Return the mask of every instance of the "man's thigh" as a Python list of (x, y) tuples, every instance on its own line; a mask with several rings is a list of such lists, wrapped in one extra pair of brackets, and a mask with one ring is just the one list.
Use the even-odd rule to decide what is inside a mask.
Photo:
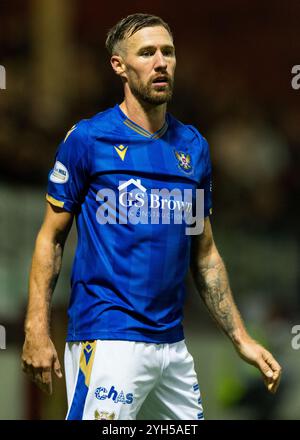
[(186, 346), (185, 341), (181, 341), (174, 344), (168, 344), (168, 350), (167, 361), (161, 377), (155, 387), (148, 395), (137, 417), (138, 419), (157, 420), (199, 420), (203, 419), (203, 412), (202, 401), (193, 359)]
[(155, 356), (156, 344), (149, 344), (141, 342), (123, 341), (98, 340), (78, 343), (68, 343), (66, 347), (65, 360), (65, 365), (69, 407), (67, 419), (117, 419), (126, 420), (135, 419), (138, 412), (144, 400), (151, 390), (160, 372), (160, 368)]

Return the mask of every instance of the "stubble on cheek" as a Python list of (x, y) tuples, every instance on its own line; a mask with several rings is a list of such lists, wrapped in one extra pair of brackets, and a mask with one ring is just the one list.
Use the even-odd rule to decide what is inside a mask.
[(129, 82), (129, 86), (134, 96), (142, 100), (151, 104), (158, 105), (166, 103), (170, 101), (172, 97), (173, 93), (173, 81), (171, 78), (166, 86), (156, 87), (153, 86), (153, 79), (148, 80), (146, 84), (141, 81), (141, 80), (137, 78), (134, 80)]

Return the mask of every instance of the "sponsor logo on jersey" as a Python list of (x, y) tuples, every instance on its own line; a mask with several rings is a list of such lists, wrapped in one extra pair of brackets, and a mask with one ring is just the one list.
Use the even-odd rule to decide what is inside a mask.
[(118, 182), (120, 183), (118, 187), (119, 192), (123, 191), (132, 185), (134, 185), (136, 189), (138, 189), (144, 193), (147, 191), (147, 187), (146, 189), (141, 183), (141, 180), (139, 179), (135, 179), (131, 178), (130, 180), (123, 182)]
[[(140, 223), (145, 224), (157, 224), (161, 222), (163, 224), (178, 224), (195, 225), (186, 228), (186, 235), (197, 235), (203, 232), (204, 194), (204, 190), (198, 188), (193, 192), (193, 188), (184, 188), (186, 189), (174, 188), (170, 189), (164, 188), (147, 190), (142, 184), (141, 179), (131, 179), (127, 181), (119, 181), (118, 194), (111, 188), (103, 188), (97, 191), (96, 200), (101, 203), (96, 212), (96, 218), (99, 224), (113, 224), (117, 223), (122, 224), (136, 224)], [(193, 203), (196, 207), (193, 213)]]
[(133, 393), (128, 393), (125, 395), (123, 390), (122, 389), (119, 393), (116, 389), (112, 385), (109, 391), (104, 387), (98, 387), (95, 392), (95, 397), (99, 400), (101, 400), (112, 399), (114, 403), (131, 404), (132, 404), (133, 400)]
[(114, 420), (115, 418), (115, 414), (114, 412), (110, 413), (106, 411), (101, 411), (95, 410), (94, 416), (94, 420)]
[(50, 175), (50, 180), (55, 183), (63, 184), (67, 182), (69, 178), (69, 173), (67, 169), (61, 162), (57, 161), (56, 162), (52, 171)]
[(114, 147), (122, 161), (124, 161), (125, 156), (128, 148), (128, 146), (126, 147), (122, 145), (118, 145), (120, 146), (114, 146)]
[[(132, 178), (128, 181), (124, 182), (118, 186), (119, 192), (119, 203), (124, 207), (134, 207), (138, 208), (146, 206), (155, 209), (165, 209), (171, 211), (179, 210), (177, 211), (185, 210), (188, 212), (192, 212), (192, 202), (182, 200), (182, 190), (174, 189), (170, 191), (166, 189), (152, 189), (150, 193), (147, 193), (147, 189), (141, 184), (141, 180)], [(132, 184), (135, 188), (130, 190), (129, 188)]]
[(176, 159), (177, 159), (179, 168), (183, 171), (187, 173), (191, 173), (192, 171), (192, 167), (191, 158), (190, 154), (186, 154), (183, 152), (174, 150), (174, 152)]

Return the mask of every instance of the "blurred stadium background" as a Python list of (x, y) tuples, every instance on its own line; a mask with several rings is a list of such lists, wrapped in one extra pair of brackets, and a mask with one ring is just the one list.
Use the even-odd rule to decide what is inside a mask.
[[(43, 217), (47, 173), (52, 166), (56, 147), (69, 128), (76, 122), (121, 101), (121, 86), (111, 70), (104, 47), (105, 34), (112, 25), (122, 17), (135, 12), (145, 12), (161, 15), (174, 30), (178, 64), (174, 99), (170, 109), (181, 121), (194, 124), (207, 138), (210, 144), (214, 170), (214, 214), (212, 218), (215, 239), (227, 266), (234, 295), (251, 333), (270, 348), (283, 366), (284, 375), (278, 394), (274, 397), (266, 393), (258, 372), (238, 359), (231, 345), (211, 321), (191, 283), (186, 308), (185, 326), (187, 343), (194, 357), (207, 419), (300, 419), (300, 350), (293, 350), (291, 344), (293, 325), (300, 324), (299, 259), (299, 175), (300, 137), (300, 92), (291, 88), (291, 66), (300, 63), (300, 41), (299, 36), (300, 2), (296, 0), (228, 0), (206, 2), (192, 1), (176, 5), (173, 1), (129, 2), (111, 2), (68, 0), (0, 0), (0, 64), (5, 66), (7, 75), (7, 89), (0, 91), (0, 324), (5, 326), (7, 333), (6, 350), (0, 350), (0, 419), (60, 419), (65, 416), (66, 404), (64, 381), (55, 380), (53, 397), (44, 396), (21, 373), (20, 363), (29, 266), (35, 238)], [(52, 319), (52, 334), (62, 362), (66, 327), (66, 308), (69, 296), (69, 277), (76, 238), (74, 229), (65, 250), (63, 269), (55, 292)]]

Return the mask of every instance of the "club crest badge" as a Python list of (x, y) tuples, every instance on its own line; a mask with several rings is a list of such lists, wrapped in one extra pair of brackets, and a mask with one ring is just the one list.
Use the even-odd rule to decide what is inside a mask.
[(95, 409), (94, 418), (95, 416), (94, 420), (114, 420), (115, 418), (115, 414), (114, 412), (110, 413), (105, 411), (98, 412), (100, 411), (96, 410)]
[(191, 173), (192, 171), (192, 167), (191, 158), (190, 154), (186, 154), (183, 152), (174, 150), (174, 153), (176, 158), (178, 162), (178, 165), (180, 169), (187, 173)]

